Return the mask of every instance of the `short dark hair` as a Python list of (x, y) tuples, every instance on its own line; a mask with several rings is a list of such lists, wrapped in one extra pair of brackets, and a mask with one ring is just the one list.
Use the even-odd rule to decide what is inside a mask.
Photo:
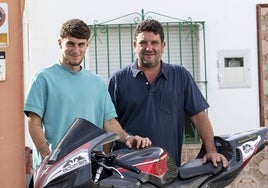
[(135, 30), (135, 40), (137, 36), (137, 35), (142, 32), (144, 31), (153, 32), (155, 34), (159, 34), (160, 36), (161, 42), (165, 41), (164, 40), (164, 31), (162, 26), (161, 23), (153, 19), (147, 19), (143, 21), (138, 24)]
[(60, 33), (60, 37), (63, 38), (70, 37), (74, 37), (80, 39), (85, 39), (89, 40), (91, 32), (90, 29), (87, 24), (83, 21), (79, 19), (71, 19), (63, 23)]

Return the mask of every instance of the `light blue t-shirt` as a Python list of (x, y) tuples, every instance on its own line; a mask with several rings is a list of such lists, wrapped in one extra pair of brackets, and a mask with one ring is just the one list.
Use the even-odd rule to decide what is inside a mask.
[[(61, 63), (57, 63), (52, 66), (42, 70), (34, 76), (26, 101), (24, 109), (24, 113), (27, 115), (29, 111), (37, 114), (41, 117), (44, 133), (48, 144), (51, 150), (54, 150), (56, 146), (67, 130), (76, 118), (83, 118), (102, 128), (104, 122), (117, 116), (112, 102), (106, 86), (103, 80), (98, 76), (87, 70), (82, 68), (80, 72), (74, 72), (66, 68)], [(42, 160), (41, 154), (34, 147), (33, 152), (33, 166), (35, 170)]]

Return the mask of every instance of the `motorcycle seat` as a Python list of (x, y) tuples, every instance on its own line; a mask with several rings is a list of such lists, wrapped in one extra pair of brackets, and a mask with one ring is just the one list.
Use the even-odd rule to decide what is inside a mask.
[(191, 178), (196, 176), (205, 175), (213, 175), (219, 173), (223, 168), (222, 163), (218, 163), (217, 167), (213, 166), (214, 165), (210, 162), (208, 162), (204, 164), (202, 162), (202, 158), (197, 158), (187, 162), (181, 166), (179, 168), (179, 177), (183, 179), (186, 179)]

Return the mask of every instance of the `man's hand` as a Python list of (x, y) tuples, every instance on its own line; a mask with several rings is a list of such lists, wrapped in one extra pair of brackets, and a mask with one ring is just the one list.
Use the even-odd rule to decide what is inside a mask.
[(151, 146), (152, 143), (150, 139), (146, 137), (144, 138), (145, 137), (136, 136), (138, 135), (134, 136), (129, 135), (124, 139), (126, 139), (125, 143), (128, 148), (143, 148)]
[(226, 168), (228, 165), (228, 161), (225, 157), (225, 156), (217, 152), (209, 152), (211, 153), (207, 153), (203, 158), (203, 164), (207, 162), (207, 161), (211, 161), (214, 166), (216, 167), (218, 162), (222, 162), (224, 168)]
[[(130, 135), (126, 132), (122, 128), (118, 121), (114, 118), (111, 119), (104, 122), (104, 129), (107, 131), (114, 132), (120, 136), (120, 141), (126, 144), (127, 147), (132, 148), (144, 148), (152, 145), (150, 144), (152, 143), (150, 139), (146, 137), (136, 136), (138, 135), (134, 136)], [(109, 147), (107, 147), (106, 150), (107, 152), (109, 149)]]

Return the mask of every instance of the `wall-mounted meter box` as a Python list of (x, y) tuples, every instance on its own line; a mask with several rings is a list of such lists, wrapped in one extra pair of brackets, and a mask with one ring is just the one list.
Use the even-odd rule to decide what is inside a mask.
[(6, 64), (5, 53), (4, 51), (0, 51), (0, 81), (5, 81), (6, 79)]
[(223, 50), (218, 52), (218, 66), (219, 74), (218, 72), (219, 87), (222, 88), (237, 88), (250, 87), (250, 74), (249, 61), (250, 51), (247, 49), (243, 49), (239, 50)]

